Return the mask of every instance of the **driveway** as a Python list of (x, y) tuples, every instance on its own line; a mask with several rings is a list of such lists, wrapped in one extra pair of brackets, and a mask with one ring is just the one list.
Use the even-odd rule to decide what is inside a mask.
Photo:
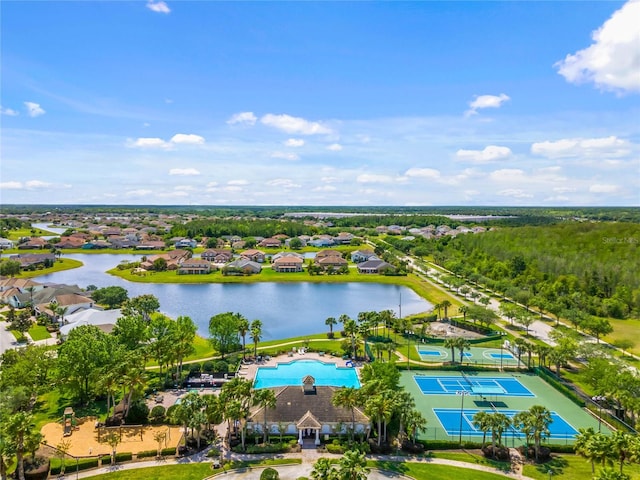
[(8, 329), (8, 323), (0, 320), (0, 355), (6, 351), (17, 346), (16, 340), (12, 333)]

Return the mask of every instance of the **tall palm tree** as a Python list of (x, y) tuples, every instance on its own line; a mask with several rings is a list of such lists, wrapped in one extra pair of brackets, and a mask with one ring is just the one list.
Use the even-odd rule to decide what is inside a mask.
[(444, 344), (443, 343), (444, 348), (450, 348), (451, 350), (451, 362), (455, 364), (455, 349), (457, 346), (457, 342), (458, 338), (456, 337), (449, 337), (445, 339)]
[(456, 341), (456, 346), (459, 350), (460, 360), (461, 365), (463, 363), (464, 355), (464, 351), (466, 350), (470, 350), (470, 344), (469, 340), (464, 338), (465, 337), (459, 337), (455, 339)]
[(551, 412), (546, 407), (539, 405), (534, 405), (527, 411), (529, 418), (525, 422), (530, 428), (532, 437), (534, 441), (536, 462), (538, 461), (539, 453), (541, 446), (541, 442), (550, 435), (549, 426), (552, 422)]
[(492, 446), (493, 456), (495, 459), (496, 451), (496, 447), (501, 445), (501, 440), (503, 432), (508, 428), (511, 423), (509, 417), (502, 413), (498, 412), (491, 414), (490, 424), (490, 428), (492, 441)]
[(361, 404), (360, 391), (354, 387), (343, 387), (335, 392), (332, 398), (332, 403), (336, 406), (346, 408), (351, 410), (351, 427), (350, 431), (351, 441), (353, 441), (355, 429), (355, 408)]
[(442, 301), (440, 305), (444, 311), (444, 318), (447, 319), (448, 319), (448, 308), (452, 306), (451, 302), (450, 301), (445, 299), (445, 300)]
[(142, 363), (134, 358), (139, 358), (136, 356), (132, 356), (132, 362), (127, 364), (126, 371), (122, 379), (122, 383), (127, 390), (125, 408), (123, 415), (125, 417), (128, 415), (132, 402), (134, 394), (140, 394), (143, 390), (146, 383), (146, 377), (144, 368), (141, 368)]
[(458, 312), (463, 314), (463, 320), (466, 321), (466, 316), (469, 310), (469, 307), (466, 305), (462, 305), (458, 308)]
[(250, 325), (248, 320), (244, 316), (239, 313), (233, 314), (236, 319), (237, 323), (238, 332), (242, 339), (242, 346), (243, 360), (247, 359), (246, 358), (246, 335), (250, 329)]
[(333, 317), (328, 317), (325, 321), (325, 325), (330, 327), (330, 337), (333, 338), (333, 327), (339, 322)]
[(267, 418), (267, 414), (269, 409), (275, 408), (277, 402), (275, 394), (273, 390), (266, 388), (258, 390), (254, 392), (254, 404), (263, 407), (263, 443), (267, 442), (268, 425)]
[(319, 458), (314, 465), (313, 469), (310, 475), (312, 479), (317, 480), (333, 480), (338, 478), (338, 472), (334, 469), (333, 464), (330, 459), (326, 458)]
[(592, 474), (595, 474), (595, 458), (591, 455), (592, 451), (591, 447), (592, 445), (592, 440), (596, 433), (593, 427), (589, 427), (587, 428), (578, 428), (578, 434), (575, 438), (574, 449), (577, 454), (583, 457), (588, 459), (591, 463)]
[(419, 432), (426, 430), (427, 426), (427, 420), (418, 409), (412, 409), (409, 413), (406, 418), (407, 431), (411, 439), (414, 444), (416, 443), (417, 436)]
[(632, 453), (633, 439), (630, 434), (619, 430), (612, 432), (610, 439), (612, 457), (614, 456), (618, 459), (620, 467), (620, 474), (622, 474), (624, 462), (628, 460)]
[(437, 320), (441, 318), (441, 315), (442, 303), (438, 303), (434, 305), (433, 306), (434, 310), (438, 311), (437, 312), (436, 320), (437, 318)]
[(181, 380), (182, 376), (182, 371), (183, 361), (185, 357), (191, 354), (195, 351), (193, 344), (194, 339), (197, 331), (197, 327), (191, 318), (187, 316), (179, 316), (176, 320), (175, 328), (173, 332), (174, 340), (173, 351), (177, 361), (177, 378)]
[(358, 329), (356, 322), (352, 319), (348, 318), (344, 325), (344, 330), (345, 334), (349, 335), (351, 342), (351, 359), (355, 358), (356, 354), (355, 347), (356, 334)]
[(491, 427), (491, 414), (485, 411), (480, 410), (472, 417), (473, 424), (476, 428), (483, 432), (482, 449), (484, 449), (486, 441), (486, 434), (490, 431)]
[(250, 332), (251, 338), (254, 344), (254, 357), (258, 356), (257, 355), (257, 347), (262, 337), (262, 322), (256, 319), (252, 321), (250, 328)]

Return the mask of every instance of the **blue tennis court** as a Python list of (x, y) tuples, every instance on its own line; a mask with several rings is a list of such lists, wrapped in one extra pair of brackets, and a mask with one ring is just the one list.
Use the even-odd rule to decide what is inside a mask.
[[(452, 408), (434, 408), (433, 410), (440, 423), (449, 436), (459, 435), (461, 430), (463, 435), (468, 436), (483, 436), (483, 432), (473, 425), (473, 416), (480, 411), (485, 411), (492, 414), (493, 410), (465, 409), (461, 415), (461, 409)], [(552, 421), (549, 427), (550, 434), (549, 439), (569, 439), (574, 437), (579, 433), (576, 429), (555, 412), (551, 412)], [(503, 433), (503, 437), (521, 436), (522, 434), (510, 428)], [(499, 410), (500, 412), (511, 418), (520, 411), (517, 410)], [(462, 429), (461, 428), (461, 419), (462, 421)]]
[(508, 353), (489, 353), (489, 356), (494, 359), (515, 359), (515, 358), (512, 354)]
[(518, 379), (511, 377), (483, 377), (473, 378), (466, 376), (425, 376), (415, 375), (414, 380), (424, 395), (454, 395), (461, 390), (471, 394), (480, 395), (527, 397), (535, 397), (535, 395), (522, 384)]

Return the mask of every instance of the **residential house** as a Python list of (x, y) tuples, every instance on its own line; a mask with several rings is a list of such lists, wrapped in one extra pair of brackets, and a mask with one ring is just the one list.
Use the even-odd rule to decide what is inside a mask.
[(9, 249), (14, 248), (14, 242), (8, 239), (4, 238), (0, 238), (0, 249)]
[(354, 421), (355, 433), (366, 433), (370, 427), (370, 420), (358, 406), (353, 409), (335, 406), (332, 399), (338, 388), (326, 386), (314, 386), (315, 379), (309, 375), (302, 379), (302, 386), (289, 386), (273, 389), (276, 397), (276, 403), (274, 408), (270, 408), (265, 412), (264, 408), (259, 406), (252, 409), (247, 419), (248, 429), (261, 434), (266, 419), (267, 430), (274, 434), (279, 433), (280, 425), (285, 428), (285, 434), (297, 435), (300, 445), (306, 439), (310, 439), (318, 446), (321, 442), (319, 436), (340, 433), (346, 433)]
[(55, 247), (61, 249), (73, 249), (82, 248), (85, 242), (86, 241), (82, 238), (70, 236), (61, 236), (59, 242), (55, 244)]
[(331, 269), (338, 269), (344, 266), (348, 266), (348, 261), (344, 259), (339, 251), (333, 250), (322, 250), (316, 254), (314, 261), (317, 265), (321, 266), (324, 270)]
[(351, 253), (351, 261), (355, 263), (360, 263), (369, 260), (378, 259), (378, 257), (373, 250), (356, 250)]
[(0, 279), (0, 303), (10, 305), (16, 308), (23, 308), (33, 303), (37, 293), (45, 288), (44, 285), (30, 279), (10, 277)]
[(81, 248), (84, 249), (88, 250), (93, 249), (103, 249), (110, 248), (112, 247), (111, 243), (108, 242), (104, 240), (93, 240), (85, 243)]
[(228, 264), (223, 268), (223, 273), (228, 275), (242, 272), (242, 274), (256, 274), (261, 272), (262, 267), (260, 263), (252, 261), (248, 259), (242, 257)]
[(372, 259), (357, 264), (357, 268), (359, 273), (364, 274), (379, 274), (385, 271), (390, 270), (395, 270), (394, 266), (382, 260), (378, 259)]
[(185, 238), (177, 241), (176, 241), (174, 245), (176, 249), (192, 248), (196, 248), (197, 244), (197, 241), (193, 239)]
[[(61, 307), (66, 308), (65, 317), (74, 313), (92, 308), (94, 308), (95, 304), (94, 300), (82, 294), (73, 292), (69, 293), (63, 289), (49, 293), (53, 294), (48, 296), (48, 301), (40, 303), (35, 303), (35, 308), (36, 314), (44, 314), (48, 316), (52, 319), (57, 319), (56, 307)], [(39, 301), (44, 296), (37, 295), (36, 297)]]
[(282, 245), (282, 241), (277, 238), (273, 237), (271, 238), (266, 238), (259, 242), (258, 246), (265, 248), (280, 248)]
[(351, 243), (351, 242), (355, 237), (354, 235), (348, 232), (341, 232), (336, 236), (334, 238), (334, 242), (337, 244), (345, 244), (347, 245)]
[(135, 248), (139, 250), (165, 250), (165, 242), (160, 240), (142, 240)]
[(277, 272), (302, 272), (303, 268), (304, 260), (298, 256), (289, 254), (291, 255), (283, 255), (272, 261), (272, 269)]
[(265, 253), (259, 250), (254, 249), (250, 249), (244, 251), (240, 253), (240, 256), (248, 259), (255, 262), (262, 263), (265, 261)]
[(322, 236), (315, 237), (308, 241), (307, 244), (316, 247), (326, 247), (331, 246), (335, 244), (335, 242), (333, 238), (327, 235), (320, 235)]
[(60, 335), (63, 340), (67, 338), (71, 330), (80, 326), (87, 325), (93, 325), (99, 328), (106, 333), (111, 333), (118, 320), (121, 316), (121, 309), (106, 310), (88, 309), (69, 315), (65, 315), (65, 324), (60, 329)]
[(40, 249), (49, 248), (50, 246), (48, 241), (40, 237), (33, 237), (24, 242), (23, 242), (18, 245), (18, 249)]
[(162, 258), (166, 261), (166, 270), (177, 270), (183, 262), (191, 257), (191, 252), (186, 250), (171, 250), (170, 252), (148, 256), (145, 262), (141, 262), (140, 267), (146, 270), (153, 270), (153, 266), (155, 261)]
[(200, 259), (192, 258), (182, 262), (178, 268), (178, 274), (208, 274), (211, 272), (212, 266), (210, 262), (206, 260)]
[(232, 260), (233, 256), (232, 252), (228, 250), (218, 249), (209, 249), (202, 252), (201, 257), (202, 259), (210, 262), (219, 264), (223, 264), (227, 263)]
[(21, 269), (34, 269), (39, 266), (43, 266), (47, 264), (52, 265), (56, 261), (54, 253), (48, 253), (46, 254), (22, 254), (12, 255), (8, 258), (11, 260), (17, 261), (20, 263)]

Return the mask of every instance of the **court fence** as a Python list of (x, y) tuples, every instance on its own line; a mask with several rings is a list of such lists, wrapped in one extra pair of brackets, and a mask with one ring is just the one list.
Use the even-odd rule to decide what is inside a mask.
[[(451, 435), (446, 434), (441, 428), (435, 427), (428, 427), (419, 435), (419, 439), (423, 442), (427, 442), (425, 445), (429, 448), (428, 442), (451, 442), (452, 447), (461, 442), (468, 448), (480, 448), (482, 444), (482, 434), (472, 434), (467, 431), (463, 430), (462, 435), (457, 432), (451, 432)], [(555, 445), (573, 445), (575, 441), (575, 432), (554, 432), (554, 437), (546, 439), (542, 444), (546, 446)], [(526, 438), (521, 432), (505, 431), (502, 436), (502, 442), (505, 446), (516, 448), (526, 444)], [(491, 444), (491, 434), (489, 431), (486, 437), (485, 444)]]

